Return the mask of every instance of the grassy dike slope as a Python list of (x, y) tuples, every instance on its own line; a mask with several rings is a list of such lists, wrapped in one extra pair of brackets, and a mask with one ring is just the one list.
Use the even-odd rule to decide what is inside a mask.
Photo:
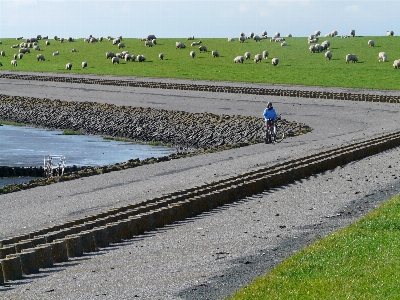
[[(386, 36), (378, 37), (359, 37), (351, 38), (329, 37), (320, 37), (319, 42), (329, 40), (331, 45), (329, 50), (334, 54), (331, 61), (326, 60), (323, 53), (310, 53), (306, 37), (285, 38), (288, 46), (283, 46), (278, 42), (270, 42), (269, 38), (259, 42), (249, 39), (241, 44), (236, 37), (235, 42), (228, 42), (226, 38), (207, 39), (199, 38), (208, 51), (200, 53), (198, 46), (190, 46), (191, 42), (183, 38), (160, 38), (155, 46), (147, 47), (137, 38), (123, 38), (124, 48), (120, 49), (107, 39), (93, 44), (86, 42), (81, 38), (71, 42), (61, 42), (50, 39), (50, 45), (46, 46), (44, 40), (39, 41), (40, 51), (33, 49), (20, 60), (17, 67), (12, 66), (10, 62), (19, 49), (10, 47), (18, 44), (23, 40), (1, 39), (0, 50), (5, 51), (6, 56), (0, 58), (3, 65), (0, 70), (12, 70), (46, 72), (71, 72), (81, 74), (101, 74), (148, 77), (194, 79), (199, 80), (228, 81), (323, 86), (399, 90), (400, 71), (393, 68), (393, 61), (400, 58), (400, 37)], [(118, 52), (127, 51), (131, 54), (146, 56), (146, 63), (120, 61), (120, 65), (113, 65), (110, 59), (106, 59), (107, 51)], [(251, 59), (236, 65), (232, 60), (238, 55), (243, 56), (246, 51), (251, 52)], [(270, 57), (256, 65), (253, 60), (255, 54), (260, 54), (267, 49)], [(358, 63), (345, 64), (345, 55), (352, 52), (358, 56)], [(378, 54), (381, 50), (388, 54), (388, 63), (378, 62)], [(186, 44), (186, 49), (175, 49), (175, 41), (181, 41)], [(280, 62), (275, 68), (270, 62), (273, 57), (279, 58)], [(37, 61), (35, 56), (39, 53), (44, 54), (46, 61)], [(71, 62), (73, 66), (71, 71), (64, 70), (67, 62)], [(220, 57), (214, 58), (211, 54), (211, 50), (218, 50)], [(375, 47), (369, 47), (367, 42), (371, 39), (375, 41)], [(197, 53), (194, 59), (189, 56), (191, 49)], [(82, 60), (89, 64), (86, 69), (81, 68)], [(162, 52), (165, 56), (163, 61), (157, 57)], [(54, 51), (59, 51), (59, 56), (51, 56)], [(78, 52), (70, 52), (74, 47)]]

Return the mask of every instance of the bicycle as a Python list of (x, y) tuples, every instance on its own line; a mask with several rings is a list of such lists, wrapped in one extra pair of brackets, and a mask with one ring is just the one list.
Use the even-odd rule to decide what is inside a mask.
[(266, 120), (266, 143), (277, 143), (281, 142), (284, 138), (285, 137), (285, 133), (283, 129), (279, 126), (278, 122), (281, 118), (279, 115), (276, 120), (270, 119)]

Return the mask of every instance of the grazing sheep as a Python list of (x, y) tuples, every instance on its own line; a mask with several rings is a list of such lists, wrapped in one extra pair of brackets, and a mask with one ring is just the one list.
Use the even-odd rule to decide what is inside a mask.
[(386, 62), (388, 61), (387, 56), (388, 55), (384, 52), (379, 52), (378, 57), (378, 61)]
[(18, 57), (17, 53), (16, 55), (15, 53), (13, 56), (14, 59), (17, 59)]
[(11, 66), (12, 64), (15, 68), (17, 65), (17, 60), (11, 60)]
[(351, 60), (354, 63), (358, 62), (358, 59), (356, 55), (354, 54), (347, 54), (346, 57), (346, 64), (348, 64)]
[(112, 41), (113, 46), (114, 45), (119, 45), (117, 44), (121, 42), (121, 40), (117, 38), (116, 38)]
[(321, 31), (317, 30), (318, 31), (315, 31), (314, 35), (317, 37), (321, 35)]
[(212, 50), (212, 52), (211, 52), (213, 57), (219, 57), (219, 54), (217, 50)]
[(241, 42), (239, 43), (244, 43), (244, 42), (246, 39), (246, 37), (244, 36), (240, 36), (239, 41)]
[(274, 38), (279, 38), (280, 37), (280, 33), (278, 32), (276, 32), (273, 37)]
[(45, 45), (48, 46), (50, 45), (50, 41), (46, 40)]
[(56, 51), (55, 53), (54, 51), (52, 55), (54, 56), (58, 56), (59, 55), (59, 51)]
[(263, 60), (264, 59), (268, 59), (269, 54), (268, 50), (264, 50), (262, 53)]
[(116, 52), (115, 57), (121, 58), (119, 59), (124, 59), (124, 56), (126, 56), (122, 53), (117, 53)]
[(106, 57), (107, 59), (115, 57), (115, 54), (112, 52), (106, 52)]
[(279, 59), (277, 58), (272, 58), (271, 62), (273, 66), (277, 66), (279, 62)]
[(310, 39), (309, 37), (308, 42), (309, 44), (313, 43), (317, 43), (319, 39), (318, 38), (314, 38)]
[(254, 57), (254, 62), (257, 63), (262, 61), (262, 55), (260, 54), (256, 54)]
[(67, 63), (66, 66), (66, 70), (71, 70), (72, 68), (72, 63)]
[(112, 64), (119, 64), (119, 57), (115, 56), (113, 57), (112, 58)]
[(40, 51), (40, 47), (37, 45), (36, 45), (32, 48), (35, 50)]
[(331, 60), (332, 56), (332, 52), (331, 51), (327, 51), (326, 53), (325, 51), (325, 57), (327, 60)]
[(176, 42), (176, 49), (182, 49), (187, 47), (181, 42)]
[(147, 40), (150, 40), (157, 39), (155, 35), (148, 35), (147, 38)]
[(267, 35), (267, 31), (263, 31), (261, 34), (262, 37), (266, 37)]
[(12, 45), (11, 48), (18, 48), (20, 46), (18, 45)]
[(138, 62), (145, 62), (146, 61), (146, 57), (143, 55), (138, 55), (137, 58)]
[(188, 40), (194, 40), (194, 36), (191, 36), (186, 39)]
[(70, 37), (68, 37), (67, 41), (70, 42), (74, 42), (74, 38)]
[(254, 32), (250, 32), (249, 35), (250, 38), (253, 38), (254, 36)]
[(190, 57), (194, 58), (196, 55), (195, 51), (191, 51), (190, 53)]
[(249, 52), (245, 52), (244, 56), (245, 60), (249, 60), (251, 57), (251, 53)]
[(137, 58), (136, 55), (131, 55), (131, 59), (132, 61), (136, 61)]
[(293, 36), (292, 35), (292, 33), (291, 35), (290, 33), (285, 36), (288, 37), (288, 38)]
[(199, 47), (199, 49), (200, 53), (204, 51), (205, 52), (207, 52), (207, 50), (206, 46), (203, 45)]
[(0, 55), (4, 57), (6, 55), (5, 51), (0, 51)]
[(87, 62), (85, 61), (81, 63), (82, 68), (86, 68), (87, 66)]
[(159, 54), (159, 59), (162, 60), (163, 60), (164, 56), (164, 54), (162, 53)]
[(311, 45), (309, 48), (310, 52), (313, 53), (317, 52), (315, 45)]
[(287, 43), (285, 41), (281, 43), (281, 46), (287, 46)]
[(387, 31), (387, 36), (393, 36), (394, 34), (394, 32), (390, 30), (391, 31)]
[(374, 47), (374, 41), (372, 40), (368, 40), (368, 46), (373, 47)]
[(157, 43), (157, 39), (152, 39), (153, 46), (154, 45), (158, 44)]
[(22, 37), (17, 37), (16, 40), (20, 40), (24, 38)]
[(61, 44), (62, 43), (64, 42), (64, 38), (61, 38), (59, 39)]
[(23, 54), (21, 53), (20, 52), (17, 56), (18, 59), (22, 59), (23, 58)]
[(244, 61), (244, 57), (242, 56), (237, 56), (236, 58), (235, 56), (234, 63), (242, 63), (242, 65)]
[(42, 60), (40, 61), (45, 61), (45, 56), (44, 58), (43, 54), (38, 54), (36, 57), (38, 62), (39, 61)]
[(125, 48), (125, 47), (124, 43), (118, 43), (118, 49)]
[(394, 61), (393, 66), (396, 70), (397, 69), (400, 68), (400, 59), (398, 59)]
[(125, 61), (127, 62), (131, 61), (131, 55), (129, 53), (125, 53), (124, 58)]
[(145, 42), (145, 46), (148, 47), (153, 47), (153, 45), (152, 41), (150, 41), (146, 40)]
[(72, 52), (76, 52), (78, 51), (74, 48), (70, 51)]
[(233, 38), (228, 38), (228, 42), (234, 42), (236, 40)]
[(350, 35), (353, 37), (355, 37), (355, 30), (353, 29), (351, 30), (350, 31)]
[(330, 46), (330, 41), (327, 40), (321, 43), (321, 45), (323, 50), (326, 51)]
[(257, 35), (254, 35), (253, 39), (257, 42), (258, 42), (262, 39)]
[(198, 46), (203, 42), (199, 41), (196, 41), (198, 42), (193, 42), (192, 41), (191, 46)]
[(54, 40), (58, 40), (58, 37), (56, 36), (54, 36)]

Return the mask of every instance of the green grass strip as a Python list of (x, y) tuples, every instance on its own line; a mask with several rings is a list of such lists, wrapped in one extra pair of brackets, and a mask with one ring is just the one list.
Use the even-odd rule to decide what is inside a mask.
[(320, 240), (311, 246), (304, 249), (295, 255), (287, 259), (265, 276), (257, 279), (250, 285), (237, 292), (231, 299), (368, 299), (399, 299), (400, 293), (400, 195), (387, 202), (364, 218), (348, 227)]

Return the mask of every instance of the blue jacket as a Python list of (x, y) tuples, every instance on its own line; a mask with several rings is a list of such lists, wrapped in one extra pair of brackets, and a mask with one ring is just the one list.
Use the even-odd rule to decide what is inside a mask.
[(275, 109), (271, 107), (270, 109), (266, 108), (264, 111), (263, 115), (265, 119), (265, 120), (270, 119), (276, 120), (277, 119), (277, 115)]

